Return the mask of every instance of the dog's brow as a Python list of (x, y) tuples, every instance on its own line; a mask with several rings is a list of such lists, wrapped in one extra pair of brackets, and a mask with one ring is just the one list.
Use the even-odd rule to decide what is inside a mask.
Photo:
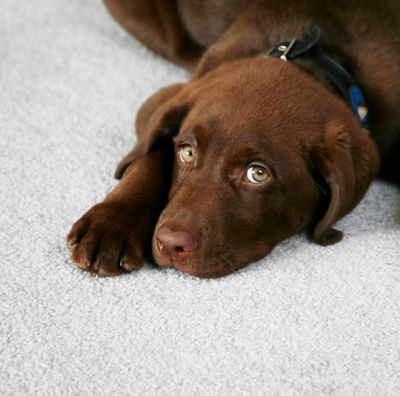
[(185, 142), (195, 142), (196, 140), (196, 139), (192, 131), (190, 131), (190, 132), (175, 136), (173, 139), (173, 141), (177, 144), (179, 144)]
[(195, 137), (195, 138), (199, 145), (207, 144), (206, 143), (209, 139), (210, 141), (210, 137), (208, 133), (207, 132), (207, 127), (203, 124), (199, 124), (201, 125), (196, 126), (193, 130)]
[(236, 161), (237, 162), (241, 162), (256, 159), (266, 159), (266, 155), (265, 150), (259, 147), (253, 147), (245, 146), (239, 148), (232, 152), (231, 156), (232, 160)]
[(176, 136), (175, 135), (174, 141), (177, 145), (178, 144), (186, 142), (191, 142), (199, 144), (204, 144), (209, 138), (206, 127), (204, 125), (200, 124), (194, 127), (189, 129), (185, 132)]

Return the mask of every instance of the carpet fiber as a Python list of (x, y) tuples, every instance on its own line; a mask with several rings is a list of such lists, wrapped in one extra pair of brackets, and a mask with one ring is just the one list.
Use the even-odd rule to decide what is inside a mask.
[(116, 185), (112, 175), (117, 162), (134, 145), (133, 120), (140, 104), (159, 87), (189, 78), (187, 73), (152, 54), (121, 30), (106, 12), (100, 0), (2, 0), (0, 15), (0, 271), (0, 395), (9, 395), (393, 395), (400, 394), (400, 195), (398, 188), (382, 182), (375, 182), (358, 208), (337, 225), (346, 235), (341, 243), (325, 248), (309, 242), (303, 234), (284, 242), (268, 257), (232, 275), (216, 280), (200, 280), (171, 269), (147, 265), (142, 270), (122, 277), (109, 279), (91, 277), (72, 265), (64, 240), (71, 224)]

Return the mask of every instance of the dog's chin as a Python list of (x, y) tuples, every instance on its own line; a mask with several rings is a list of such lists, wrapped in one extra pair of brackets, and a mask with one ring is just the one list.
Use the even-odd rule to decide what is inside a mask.
[(209, 267), (206, 263), (200, 261), (195, 264), (192, 260), (190, 261), (176, 262), (171, 265), (178, 270), (194, 277), (206, 279), (217, 278), (225, 276), (230, 274), (242, 267), (247, 264), (245, 264), (236, 267), (228, 265), (221, 266), (218, 268), (213, 268)]

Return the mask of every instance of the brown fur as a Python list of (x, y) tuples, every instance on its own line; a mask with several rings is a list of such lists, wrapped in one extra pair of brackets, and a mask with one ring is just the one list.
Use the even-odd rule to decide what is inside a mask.
[[(190, 82), (167, 87), (154, 94), (141, 108), (136, 121), (137, 145), (121, 162), (115, 174), (122, 181), (105, 200), (88, 211), (73, 227), (67, 239), (72, 251), (72, 258), (80, 268), (102, 275), (113, 275), (139, 268), (152, 239), (152, 253), (159, 265), (171, 265), (194, 276), (215, 277), (227, 274), (267, 255), (277, 243), (307, 228), (311, 230), (314, 240), (324, 246), (339, 241), (343, 235), (332, 227), (335, 222), (350, 212), (362, 198), (381, 165), (381, 175), (400, 183), (400, 18), (393, 1), (351, 0), (325, 1), (259, 0), (179, 0), (175, 2), (160, 0), (104, 0), (110, 12), (124, 28), (155, 52), (195, 72)], [(280, 41), (304, 37), (315, 24), (321, 26), (323, 48), (349, 70), (365, 94), (369, 109), (370, 136), (360, 128), (352, 113), (310, 60), (284, 61), (261, 56)], [(266, 168), (271, 176), (264, 185), (252, 185), (246, 178), (247, 167), (255, 163)], [(186, 144), (192, 144), (194, 161), (188, 163), (179, 162), (179, 149)]]

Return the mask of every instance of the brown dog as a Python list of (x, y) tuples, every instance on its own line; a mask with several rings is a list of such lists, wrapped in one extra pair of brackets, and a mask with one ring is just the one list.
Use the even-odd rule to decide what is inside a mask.
[[(198, 277), (219, 277), (267, 255), (277, 243), (307, 228), (311, 228), (314, 239), (323, 246), (340, 241), (342, 234), (330, 227), (359, 203), (378, 170), (381, 158), (381, 175), (400, 183), (400, 18), (393, 4), (388, 0), (379, 5), (371, 0), (305, 1), (185, 0), (105, 0), (108, 9), (122, 26), (151, 49), (174, 62), (194, 71), (194, 78), (188, 83), (169, 86), (156, 93), (141, 107), (136, 121), (137, 145), (118, 165), (116, 177), (122, 181), (103, 201), (92, 208), (74, 225), (67, 239), (74, 261), (80, 268), (102, 275), (115, 275), (141, 267), (153, 234), (152, 251), (157, 264), (171, 266)], [(348, 70), (363, 91), (369, 111), (368, 132), (359, 125), (356, 115), (339, 94), (313, 57), (301, 56), (290, 61), (266, 56), (268, 50), (289, 39), (289, 45), (275, 47), (288, 56), (291, 44), (305, 42), (316, 24), (321, 28), (322, 36), (318, 46)]]

